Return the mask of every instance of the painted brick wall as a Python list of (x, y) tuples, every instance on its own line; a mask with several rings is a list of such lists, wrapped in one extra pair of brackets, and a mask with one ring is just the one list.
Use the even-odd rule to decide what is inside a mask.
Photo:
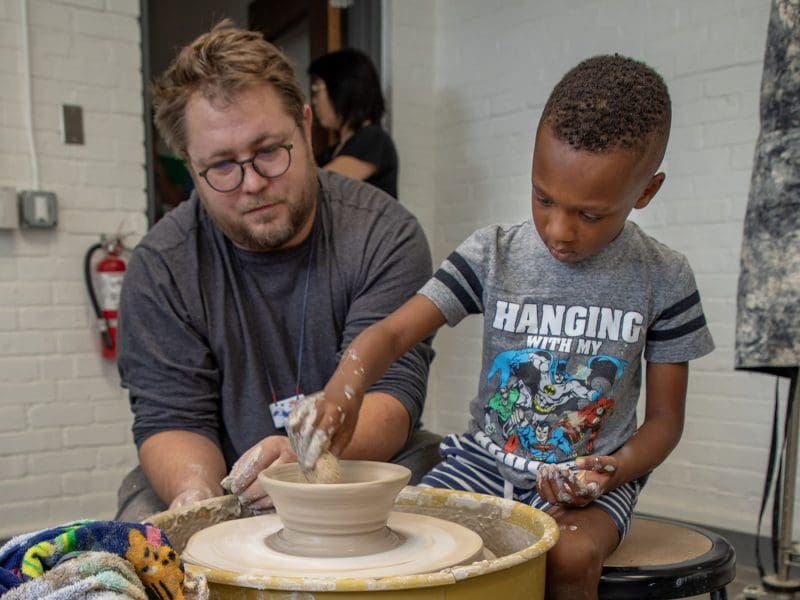
[[(769, 0), (613, 0), (553, 3), (464, 0), (389, 0), (393, 128), (402, 158), (400, 195), (427, 228), (436, 264), (476, 227), (492, 222), (514, 222), (528, 217), (530, 155), (533, 131), (546, 96), (564, 71), (592, 53), (617, 51), (643, 58), (663, 73), (673, 93), (675, 124), (665, 167), (669, 177), (662, 192), (636, 219), (653, 235), (687, 254), (694, 267), (718, 351), (693, 365), (686, 430), (680, 446), (654, 476), (641, 500), (640, 509), (743, 531), (753, 531), (769, 440), (773, 379), (732, 372), (735, 295), (742, 225), (758, 123), (758, 95)], [(83, 253), (102, 234), (122, 229), (140, 235), (146, 230), (138, 0), (29, 0), (29, 31), (33, 80), (33, 114), (41, 187), (59, 194), (60, 221), (55, 231), (0, 231), (0, 530), (0, 537), (80, 517), (110, 518), (118, 481), (135, 460), (127, 402), (113, 365), (102, 362), (82, 277)], [(0, 186), (29, 189), (32, 175), (27, 135), (21, 0), (0, 0)], [(472, 319), (439, 335), (426, 424), (441, 432), (462, 430), (480, 366), (479, 320)], [(58, 111), (64, 103), (83, 105), (87, 144), (82, 147), (62, 144)]]
[[(652, 235), (686, 254), (694, 267), (717, 350), (692, 365), (685, 432), (678, 450), (655, 472), (640, 502), (639, 509), (746, 532), (754, 532), (769, 443), (774, 380), (768, 376), (737, 373), (732, 370), (738, 264), (754, 145), (758, 132), (758, 97), (770, 2), (766, 0), (612, 0), (559, 3), (492, 0), (391, 1), (395, 131), (402, 163), (400, 199), (419, 213), (428, 233), (436, 264), (475, 228), (494, 222), (515, 222), (529, 217), (530, 167), (533, 133), (547, 95), (564, 72), (584, 58), (599, 53), (618, 52), (645, 60), (663, 74), (670, 87), (674, 106), (674, 126), (665, 165), (668, 180), (651, 205), (635, 218)], [(452, 330), (443, 330), (436, 339), (436, 357), (426, 424), (441, 432), (462, 431), (480, 368), (480, 321), (474, 317)]]
[[(0, 496), (0, 537), (80, 518), (112, 518), (116, 503), (116, 489), (124, 473), (135, 463), (127, 398), (120, 387), (115, 365), (101, 361), (99, 341), (83, 280), (83, 253), (105, 233), (124, 231), (140, 235), (146, 230), (139, 5), (139, 0), (29, 0), (27, 10), (32, 86), (33, 130), (38, 156), (39, 188), (57, 193), (60, 220), (55, 230), (0, 230)], [(34, 183), (28, 142), (26, 58), (22, 0), (0, 0), (0, 185), (29, 190)], [(69, 146), (62, 142), (60, 112), (62, 103), (82, 105), (86, 144)]]

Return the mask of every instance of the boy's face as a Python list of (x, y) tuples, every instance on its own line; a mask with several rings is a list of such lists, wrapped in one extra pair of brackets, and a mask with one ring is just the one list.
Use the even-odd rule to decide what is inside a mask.
[(664, 173), (653, 174), (661, 157), (653, 156), (654, 152), (642, 154), (624, 150), (596, 153), (575, 149), (566, 142), (556, 138), (547, 125), (542, 125), (537, 132), (533, 156), (532, 175), (532, 212), (536, 230), (554, 258), (562, 262), (573, 263), (590, 257), (615, 239), (623, 229), (626, 220), (632, 209), (645, 207), (659, 189), (664, 179)]

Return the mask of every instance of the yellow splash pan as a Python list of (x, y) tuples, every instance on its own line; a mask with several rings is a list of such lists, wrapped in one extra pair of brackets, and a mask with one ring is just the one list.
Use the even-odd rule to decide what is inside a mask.
[[(554, 520), (546, 513), (520, 503), (481, 494), (408, 486), (396, 498), (394, 511), (422, 514), (455, 522), (476, 532), (496, 558), (422, 574), (376, 578), (338, 576), (320, 577), (252, 576), (225, 570), (186, 564), (186, 570), (207, 579), (212, 600), (309, 600), (325, 599), (348, 600), (374, 597), (389, 600), (435, 599), (440, 600), (484, 600), (498, 593), (510, 598), (544, 599), (545, 555), (558, 539), (560, 531)], [(195, 532), (223, 521), (248, 516), (233, 495), (203, 501), (199, 504), (154, 514), (148, 521), (165, 532), (176, 550), (181, 553), (188, 540)]]

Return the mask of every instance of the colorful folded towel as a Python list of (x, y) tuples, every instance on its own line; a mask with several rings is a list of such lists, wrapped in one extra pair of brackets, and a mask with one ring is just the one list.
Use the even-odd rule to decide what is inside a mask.
[(90, 598), (99, 598), (119, 600), (148, 600), (146, 590), (129, 562), (115, 554), (103, 552), (84, 552), (73, 555), (42, 575), (14, 587), (1, 596), (3, 600), (74, 600)]
[[(82, 520), (68, 523), (58, 527), (15, 537), (0, 548), (0, 597), (11, 589), (40, 577), (63, 562), (87, 552), (103, 552), (113, 554), (128, 561), (150, 597), (162, 600), (183, 600), (184, 569), (178, 554), (172, 549), (165, 535), (158, 529), (150, 525), (126, 522)], [(74, 578), (81, 577), (76, 571)]]

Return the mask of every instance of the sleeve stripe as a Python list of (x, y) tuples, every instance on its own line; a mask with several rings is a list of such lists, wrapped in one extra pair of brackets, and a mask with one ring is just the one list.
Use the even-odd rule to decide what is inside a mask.
[(440, 268), (435, 272), (434, 277), (445, 285), (456, 297), (460, 302), (466, 311), (470, 314), (480, 314), (479, 308), (463, 287), (456, 280), (452, 275)]
[(476, 298), (483, 298), (483, 290), (479, 279), (473, 270), (462, 256), (456, 252), (452, 252), (447, 259), (458, 271), (462, 275), (469, 285)]
[(671, 306), (667, 308), (657, 317), (656, 322), (669, 319), (679, 314), (684, 312), (696, 304), (700, 301), (699, 291), (695, 290), (693, 293)]
[(662, 330), (649, 330), (647, 335), (649, 341), (666, 341), (678, 338), (700, 329), (706, 325), (706, 320), (704, 315), (700, 315), (694, 319), (675, 328)]

